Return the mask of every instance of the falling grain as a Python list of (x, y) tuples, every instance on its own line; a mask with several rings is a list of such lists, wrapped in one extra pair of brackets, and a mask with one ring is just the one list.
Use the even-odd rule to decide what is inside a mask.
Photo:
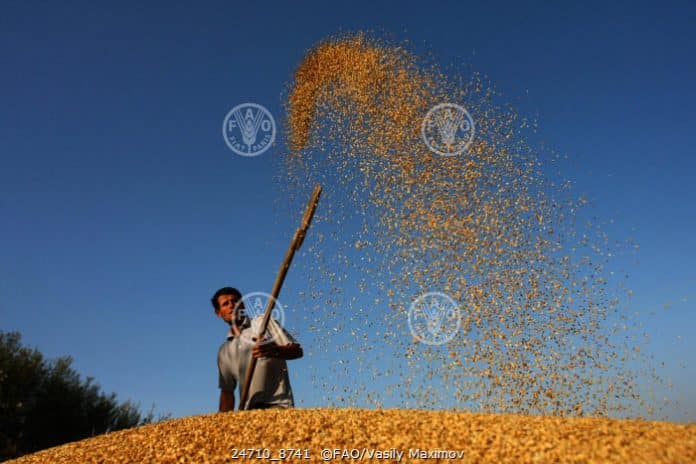
[[(308, 289), (301, 298), (318, 363), (332, 364), (328, 377), (313, 369), (315, 385), (329, 404), (469, 409), (474, 411), (563, 415), (649, 414), (653, 405), (646, 403), (639, 392), (639, 378), (651, 369), (642, 363), (630, 370), (627, 364), (638, 361), (635, 338), (615, 327), (626, 319), (620, 304), (626, 294), (607, 278), (608, 239), (597, 224), (581, 225), (584, 200), (574, 197), (567, 181), (552, 181), (546, 171), (553, 158), (542, 159), (527, 143), (524, 130), (531, 124), (502, 103), (486, 80), (475, 74), (460, 84), (432, 64), (426, 65), (403, 48), (357, 34), (328, 39), (310, 50), (297, 69), (287, 99), (289, 154), (284, 158), (283, 177), (291, 197), (304, 195), (309, 185), (319, 181), (326, 189), (313, 245), (304, 253)], [(477, 135), (465, 154), (443, 158), (429, 150), (421, 137), (421, 124), (430, 107), (449, 101), (465, 106), (475, 121)], [(436, 291), (445, 293), (457, 302), (461, 329), (445, 346), (427, 346), (407, 328), (407, 311), (419, 294)]]

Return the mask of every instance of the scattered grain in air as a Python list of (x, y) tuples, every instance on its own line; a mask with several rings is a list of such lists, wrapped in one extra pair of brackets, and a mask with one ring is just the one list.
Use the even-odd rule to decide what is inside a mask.
[[(649, 408), (638, 389), (640, 378), (655, 377), (646, 362), (643, 369), (631, 369), (613, 353), (625, 350), (637, 354), (638, 336), (614, 337), (612, 326), (623, 314), (620, 306), (627, 293), (618, 293), (607, 278), (609, 239), (596, 222), (580, 220), (587, 202), (573, 195), (570, 182), (554, 177), (555, 156), (535, 150), (524, 137), (528, 122), (519, 117), (484, 78), (474, 72), (444, 71), (432, 60), (411, 55), (406, 44), (392, 44), (363, 32), (328, 38), (309, 50), (297, 68), (287, 94), (287, 138), (290, 150), (281, 162), (281, 177), (289, 195), (300, 204), (313, 184), (320, 182), (325, 190), (312, 232), (323, 239), (297, 263), (307, 281), (299, 303), (318, 323), (306, 342), (322, 348), (337, 359), (354, 359), (349, 365), (329, 362), (329, 373), (316, 371), (317, 382), (348, 385), (340, 403), (330, 393), (323, 396), (328, 405), (372, 406), (386, 402), (400, 407), (457, 408), (469, 411), (570, 416), (637, 415)], [(462, 155), (443, 157), (430, 151), (421, 137), (422, 120), (432, 106), (448, 102), (464, 106), (472, 116), (476, 129), (474, 141)], [(461, 326), (454, 337), (442, 346), (429, 345), (408, 330), (408, 308), (420, 294), (443, 290), (456, 301)], [(384, 371), (378, 387), (364, 373)], [(351, 300), (357, 293), (361, 313), (352, 308)], [(348, 276), (337, 286), (336, 275), (340, 272)], [(358, 330), (327, 331), (336, 326)], [(331, 305), (320, 303), (328, 292)]]

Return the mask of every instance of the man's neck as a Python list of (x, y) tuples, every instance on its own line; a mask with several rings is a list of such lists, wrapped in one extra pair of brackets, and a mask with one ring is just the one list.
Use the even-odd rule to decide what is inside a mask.
[(244, 318), (240, 320), (233, 321), (229, 324), (230, 328), (228, 332), (228, 338), (233, 337), (238, 337), (244, 329), (250, 326), (248, 318)]

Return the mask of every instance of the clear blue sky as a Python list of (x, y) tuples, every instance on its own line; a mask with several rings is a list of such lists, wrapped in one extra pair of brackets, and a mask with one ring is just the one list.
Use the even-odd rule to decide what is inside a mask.
[[(691, 2), (560, 2), (291, 2), (208, 2), (182, 7), (171, 2), (52, 3), (5, 2), (0, 21), (0, 330), (20, 330), (24, 342), (53, 357), (70, 354), (80, 374), (93, 376), (106, 391), (179, 416), (216, 411), (218, 394), (215, 355), (226, 329), (214, 316), (208, 300), (215, 289), (230, 283), (245, 291), (269, 291), (298, 217), (277, 205), (276, 160), (285, 149), (282, 136), (271, 150), (253, 159), (233, 155), (220, 136), (223, 116), (236, 104), (249, 101), (264, 105), (282, 121), (281, 93), (308, 47), (335, 32), (368, 29), (410, 41), (415, 52), (430, 52), (443, 64), (466, 62), (490, 77), (497, 87), (526, 116), (540, 119), (540, 137), (555, 150), (570, 155), (565, 171), (593, 201), (600, 217), (615, 220), (609, 231), (617, 238), (633, 237), (641, 246), (628, 285), (635, 290), (631, 309), (643, 312), (655, 359), (667, 361), (675, 397), (681, 398), (685, 412), (672, 414), (673, 420), (696, 420), (694, 312), (696, 280), (695, 188), (696, 106), (696, 8)], [(314, 360), (307, 356), (290, 364), (295, 395), (300, 406), (321, 406), (321, 395), (301, 374)], [(308, 330), (294, 314), (285, 323), (301, 342)], [(284, 291), (289, 295), (301, 291), (291, 269)]]

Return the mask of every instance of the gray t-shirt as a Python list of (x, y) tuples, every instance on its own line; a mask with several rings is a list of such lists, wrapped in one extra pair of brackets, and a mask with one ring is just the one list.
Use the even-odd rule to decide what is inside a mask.
[[(258, 358), (249, 392), (246, 409), (273, 407), (289, 408), (294, 406), (294, 400), (290, 384), (286, 360), (271, 358)], [(242, 330), (241, 335), (233, 338), (228, 333), (228, 340), (222, 344), (218, 353), (219, 388), (224, 391), (233, 392), (239, 384), (240, 395), (244, 384), (247, 368), (251, 358), (251, 352), (254, 344), (251, 338), (256, 336), (263, 318), (257, 317), (251, 321), (251, 326)], [(267, 338), (271, 336), (278, 345), (284, 345), (297, 342), (275, 319), (270, 319), (267, 330)]]

